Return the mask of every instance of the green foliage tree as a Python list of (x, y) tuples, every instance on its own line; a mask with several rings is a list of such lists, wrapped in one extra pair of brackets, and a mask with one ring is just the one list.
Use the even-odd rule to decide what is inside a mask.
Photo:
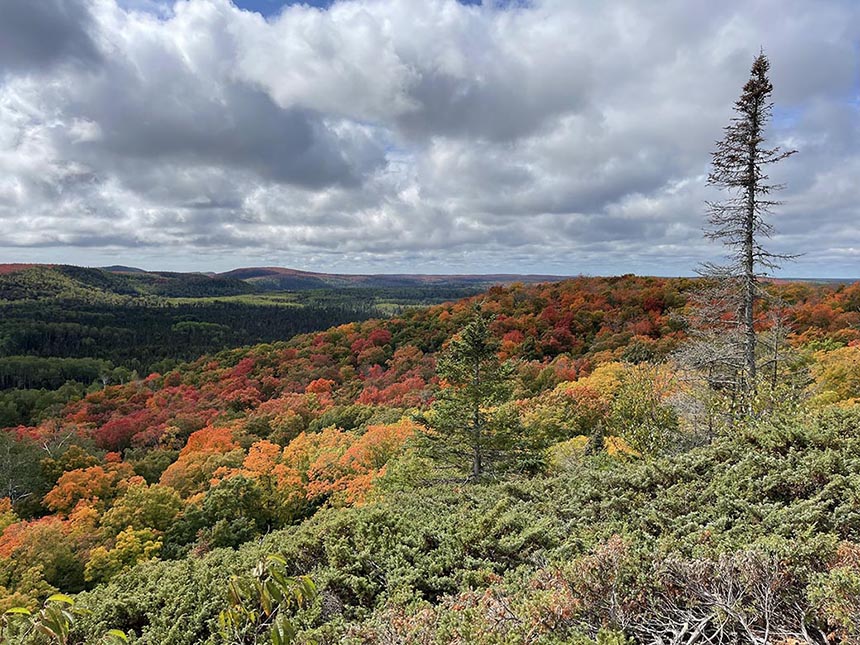
[(200, 506), (192, 506), (185, 510), (184, 515), (167, 534), (166, 539), (175, 545), (190, 542), (196, 538), (209, 547), (236, 547), (262, 534), (274, 524), (269, 501), (264, 498), (263, 492), (257, 482), (250, 478), (240, 475), (222, 481), (207, 492)]
[(180, 451), (162, 448), (154, 449), (148, 449), (132, 448), (125, 451), (125, 460), (130, 462), (133, 466), (136, 473), (144, 478), (148, 483), (152, 484), (158, 482), (163, 473), (178, 457)]
[(176, 491), (166, 486), (155, 484), (149, 486), (137, 484), (130, 487), (102, 517), (101, 524), (112, 537), (129, 527), (137, 530), (152, 529), (161, 532), (168, 530), (177, 518), (183, 507), (183, 502)]
[(636, 451), (643, 454), (654, 455), (671, 449), (680, 438), (678, 415), (672, 407), (664, 402), (652, 372), (647, 366), (637, 366), (626, 373), (621, 385), (611, 403), (608, 424), (614, 435), (621, 436)]
[[(76, 641), (72, 641), (71, 632), (77, 618), (88, 612), (76, 606), (74, 599), (66, 594), (52, 594), (36, 613), (24, 607), (13, 607), (0, 616), (0, 645), (30, 642), (33, 637), (37, 635), (56, 645), (66, 645)], [(116, 645), (129, 642), (126, 635), (122, 630), (112, 629), (107, 631), (99, 642), (103, 645)]]
[(55, 390), (43, 389), (20, 389), (0, 390), (0, 428), (13, 426), (34, 424), (43, 419), (60, 415), (64, 405), (71, 401), (80, 399), (85, 392), (85, 385), (70, 380)]
[(163, 543), (152, 529), (144, 529), (136, 530), (130, 527), (118, 533), (113, 548), (109, 549), (102, 546), (95, 547), (92, 551), (84, 570), (85, 579), (90, 582), (102, 582), (107, 581), (123, 570), (129, 569), (138, 563), (157, 557)]
[(40, 461), (45, 454), (35, 442), (25, 438), (17, 439), (13, 433), (0, 430), (0, 497), (7, 497), (16, 508), (20, 515), (29, 515), (40, 511), (39, 501), (50, 486), (40, 466)]
[(509, 400), (512, 394), (513, 367), (508, 363), (502, 363), (497, 356), (497, 344), (490, 328), (491, 317), (476, 309), (468, 323), (450, 342), (438, 361), (437, 372), (442, 382), (442, 386), (428, 415), (419, 419), (425, 429), (422, 433), (422, 446), (424, 453), (438, 463), (468, 474), (468, 480), (476, 480), (486, 473), (504, 470), (528, 452), (524, 435), (516, 415), (503, 405)]
[(316, 589), (309, 577), (294, 578), (287, 575), (287, 561), (279, 556), (271, 555), (256, 566), (250, 576), (232, 578), (228, 587), (228, 607), (219, 613), (218, 621), (221, 635), (227, 645), (247, 645), (268, 642), (274, 645), (287, 645), (295, 641), (296, 629), (289, 613), (303, 606), (316, 595)]

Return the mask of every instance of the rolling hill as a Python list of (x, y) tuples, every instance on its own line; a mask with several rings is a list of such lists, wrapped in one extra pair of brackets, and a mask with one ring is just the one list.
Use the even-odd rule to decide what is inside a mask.
[(175, 297), (196, 298), (233, 296), (265, 292), (352, 289), (426, 288), (431, 287), (483, 288), (520, 282), (530, 284), (561, 281), (565, 276), (502, 274), (471, 275), (467, 274), (433, 275), (417, 274), (342, 274), (310, 272), (278, 267), (246, 267), (220, 273), (151, 271), (120, 265), (98, 268), (79, 267), (68, 265), (0, 264), (0, 300), (12, 301), (51, 298), (98, 300), (117, 296), (128, 297)]
[(373, 288), (442, 286), (469, 286), (484, 287), (499, 284), (510, 284), (518, 282), (529, 284), (561, 281), (567, 277), (551, 275), (486, 274), (339, 274), (310, 272), (278, 267), (249, 267), (218, 274), (219, 278), (238, 279), (266, 290), (296, 290), (330, 288), (354, 288), (358, 287)]

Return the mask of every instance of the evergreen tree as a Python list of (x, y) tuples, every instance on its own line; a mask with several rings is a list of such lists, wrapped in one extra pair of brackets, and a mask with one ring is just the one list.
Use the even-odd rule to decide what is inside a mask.
[(468, 479), (475, 480), (485, 474), (504, 470), (510, 467), (528, 452), (515, 410), (504, 404), (511, 399), (513, 370), (509, 363), (501, 363), (497, 355), (497, 344), (490, 329), (491, 318), (476, 308), (471, 320), (450, 342), (437, 363), (437, 372), (442, 382), (442, 386), (427, 418), (420, 419), (424, 427), (423, 442), (425, 454), (439, 463), (468, 474)]
[(736, 314), (730, 322), (736, 328), (724, 338), (737, 338), (739, 378), (738, 388), (743, 395), (755, 393), (757, 376), (755, 319), (757, 302), (764, 294), (759, 281), (770, 271), (779, 267), (777, 262), (792, 257), (771, 252), (763, 247), (763, 239), (771, 236), (774, 227), (766, 220), (773, 206), (780, 205), (769, 196), (782, 187), (769, 181), (765, 168), (793, 154), (795, 150), (783, 151), (778, 147), (766, 148), (764, 134), (774, 106), (770, 100), (773, 88), (768, 76), (770, 64), (766, 56), (761, 52), (754, 60), (750, 76), (734, 106), (737, 115), (725, 129), (723, 137), (712, 156), (712, 168), (707, 183), (727, 191), (730, 196), (721, 202), (708, 202), (708, 238), (720, 241), (728, 248), (728, 264), (720, 265), (706, 264), (703, 273), (715, 279), (719, 285), (719, 299), (712, 292), (704, 299), (712, 302), (719, 300)]

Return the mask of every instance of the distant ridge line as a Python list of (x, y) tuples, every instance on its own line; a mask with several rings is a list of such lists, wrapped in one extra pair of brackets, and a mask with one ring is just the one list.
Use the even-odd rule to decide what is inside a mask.
[(216, 274), (221, 277), (236, 277), (243, 279), (257, 277), (283, 275), (317, 277), (362, 278), (401, 278), (416, 279), (420, 278), (457, 279), (471, 279), (475, 278), (486, 279), (499, 278), (510, 279), (521, 278), (544, 279), (567, 279), (577, 276), (565, 275), (535, 274), (497, 273), (480, 274), (460, 273), (447, 273), (443, 274), (423, 273), (336, 273), (308, 271), (283, 267), (243, 267)]
[[(263, 286), (269, 283), (294, 281), (299, 285), (326, 287), (349, 286), (400, 286), (477, 285), (508, 284), (518, 282), (533, 283), (554, 282), (585, 277), (614, 277), (581, 274), (565, 275), (530, 273), (488, 273), (484, 274), (454, 273), (335, 273), (309, 271), (284, 267), (241, 267), (224, 272), (202, 271), (177, 271), (149, 270), (127, 265), (114, 265), (98, 267), (84, 267), (73, 265), (50, 263), (0, 263), (0, 275), (9, 274), (36, 268), (53, 269), (67, 268), (98, 270), (107, 273), (159, 277), (163, 278), (187, 276), (208, 277), (214, 279), (232, 279)], [(820, 277), (768, 277), (768, 281), (840, 284), (849, 284), (860, 281), (860, 277), (848, 278)], [(639, 277), (686, 277), (682, 276), (649, 276), (643, 275)]]

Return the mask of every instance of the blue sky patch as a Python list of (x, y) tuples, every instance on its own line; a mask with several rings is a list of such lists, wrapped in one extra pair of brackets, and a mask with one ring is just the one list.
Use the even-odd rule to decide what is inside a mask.
[[(302, 4), (324, 9), (330, 7), (335, 0), (233, 0), (235, 5), (243, 9), (257, 12), (265, 16), (269, 16), (277, 14), (283, 6), (287, 5)], [(480, 5), (482, 0), (457, 0), (464, 5)]]

